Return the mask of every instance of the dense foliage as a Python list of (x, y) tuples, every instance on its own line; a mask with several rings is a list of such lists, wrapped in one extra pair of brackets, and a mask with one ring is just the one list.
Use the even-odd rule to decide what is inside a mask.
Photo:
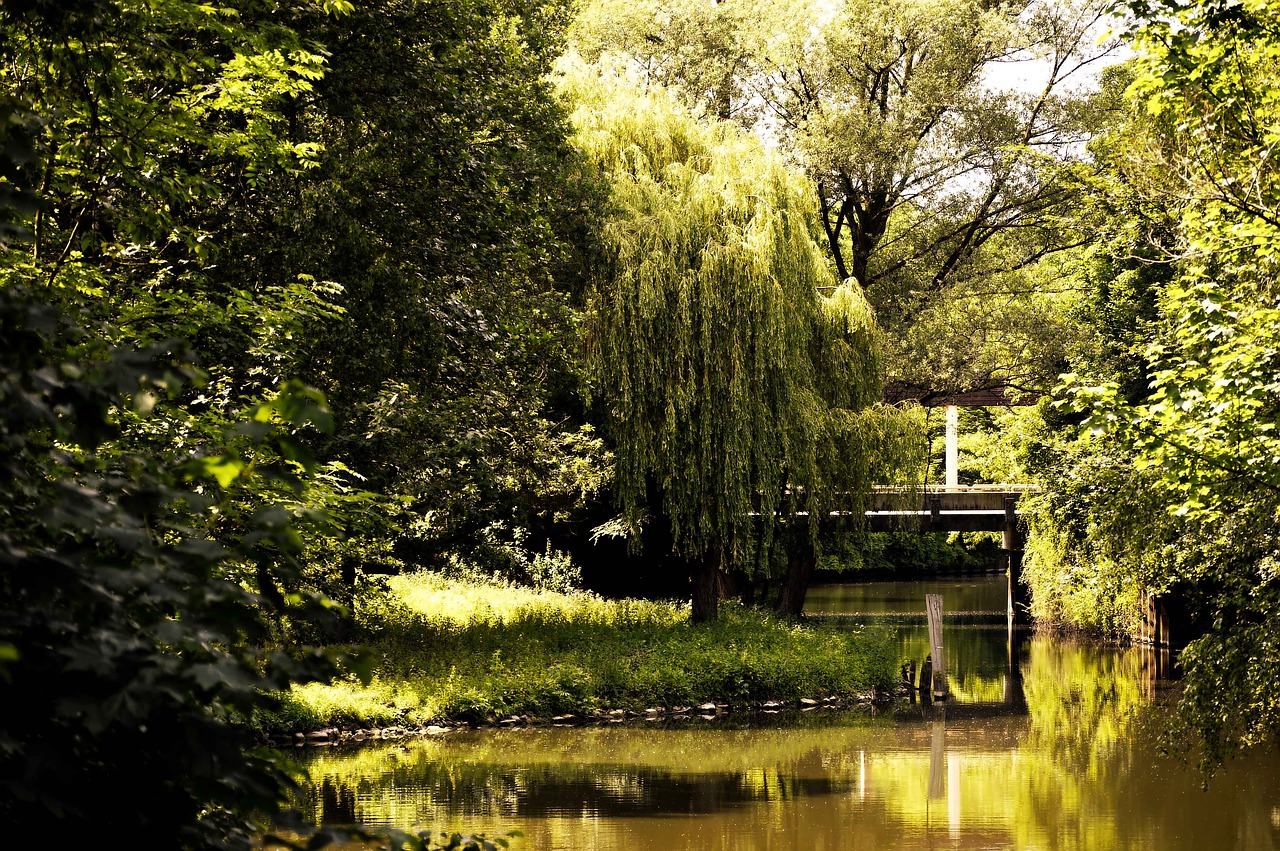
[(1274, 520), (1280, 507), (1276, 339), (1280, 324), (1276, 303), (1277, 175), (1269, 154), (1277, 139), (1276, 63), (1280, 40), (1274, 17), (1259, 3), (1135, 4), (1138, 47), (1129, 92), (1135, 113), (1100, 145), (1099, 208), (1115, 219), (1096, 249), (1094, 315), (1113, 320), (1100, 323), (1102, 342), (1066, 387), (1070, 410), (1086, 412), (1086, 435), (1062, 444), (1050, 473), (1056, 483), (1043, 500), (1033, 540), (1033, 574), (1040, 612), (1088, 625), (1121, 630), (1132, 626), (1141, 592), (1174, 595), (1190, 607), (1204, 631), (1180, 656), (1188, 675), (1182, 717), (1201, 742), (1208, 765), (1239, 748), (1273, 738), (1280, 727), (1274, 623), (1280, 603), (1275, 564), (1280, 551)]
[[(3, 660), (0, 811), (15, 834), (34, 836), (54, 824), (71, 834), (117, 833), (147, 847), (243, 846), (292, 781), (275, 755), (254, 749), (254, 717), (288, 683), (333, 675), (335, 660), (296, 644), (298, 638), (332, 638), (343, 614), (324, 592), (348, 601), (366, 557), (393, 550), (397, 540), (376, 519), (407, 504), (424, 526), (486, 524), (569, 508), (600, 480), (598, 440), (543, 404), (573, 382), (567, 363), (573, 316), (550, 280), (556, 270), (572, 294), (572, 259), (552, 231), (579, 228), (582, 215), (551, 186), (572, 170), (560, 110), (540, 75), (556, 49), (557, 7), (456, 5), (432, 17), (425, 4), (399, 3), (356, 12), (346, 2), (244, 2), (215, 5), (168, 0), (88, 0), (79, 4), (17, 3), (0, 10), (1, 329), (6, 357), (0, 387), (6, 487), (0, 514), (4, 561), (0, 656)], [(344, 407), (335, 424), (321, 393), (290, 377), (321, 383)], [(464, 534), (438, 547), (455, 553), (483, 536)], [(358, 88), (363, 84), (406, 93), (400, 102)], [(406, 411), (417, 424), (411, 431), (388, 417)], [(381, 137), (365, 131), (398, 116)]]
[[(270, 373), (273, 300), (256, 300), (210, 275), (212, 237), (227, 226), (235, 198), (255, 192), (262, 172), (305, 170), (315, 152), (281, 138), (279, 104), (311, 86), (323, 61), (294, 33), (263, 17), (177, 2), (10, 6), (0, 16), (6, 125), (3, 129), (7, 216), (0, 309), (5, 365), (0, 390), (5, 487), (0, 515), (3, 671), (0, 810), (13, 835), (115, 833), (147, 846), (244, 847), (258, 828), (250, 819), (275, 810), (291, 778), (275, 754), (254, 750), (248, 724), (267, 689), (334, 672), (327, 657), (274, 647), (272, 632), (291, 621), (323, 629), (334, 613), (325, 599), (308, 593), (301, 573), (306, 527), (322, 520), (306, 480), (319, 469), (299, 437), (330, 422), (319, 394)], [(240, 365), (266, 373), (228, 392), (224, 375), (209, 382), (177, 335), (216, 350), (215, 342), (239, 347)], [(307, 299), (295, 296), (298, 315), (307, 315)]]
[(325, 391), (335, 410), (338, 427), (323, 451), (365, 476), (364, 486), (402, 499), (366, 531), (355, 558), (433, 564), (458, 558), (487, 570), (518, 571), (505, 553), (530, 526), (543, 533), (608, 481), (607, 453), (583, 416), (578, 396), (576, 341), (587, 231), (601, 190), (568, 144), (566, 114), (544, 77), (558, 50), (568, 3), (480, 2), (424, 3), (389, 0), (361, 4), (347, 17), (303, 20), (308, 34), (326, 45), (328, 73), (294, 104), (290, 133), (324, 153), (314, 169), (299, 177), (279, 173), (270, 186), (270, 203), (253, 208), (250, 226), (233, 248), (235, 274), (262, 287), (285, 286), (298, 273), (341, 285), (327, 299), (343, 313), (332, 321), (307, 323), (294, 337), (296, 374)]
[(877, 326), (858, 286), (852, 280), (838, 287), (816, 241), (811, 202), (801, 177), (733, 124), (702, 124), (662, 91), (640, 94), (579, 71), (579, 82), (578, 143), (611, 180), (613, 213), (602, 232), (608, 260), (592, 292), (588, 356), (607, 412), (606, 425), (616, 447), (616, 490), (625, 529), (636, 530), (650, 509), (669, 521), (677, 550), (693, 561), (694, 621), (714, 618), (723, 578), (731, 568), (752, 573), (767, 557), (779, 516), (806, 512), (815, 537), (818, 518), (841, 506), (860, 507), (873, 482), (895, 475), (914, 447), (910, 415), (878, 405), (881, 386)]
[[(145, 845), (245, 845), (256, 828), (247, 817), (273, 811), (291, 778), (275, 754), (255, 750), (249, 723), (263, 699), (261, 690), (334, 673), (334, 659), (272, 649), (271, 625), (284, 617), (331, 621), (327, 601), (299, 593), (302, 531), (320, 518), (305, 508), (305, 468), (289, 462), (292, 429), (328, 423), (315, 392), (293, 384), (247, 413), (233, 446), (206, 445), (186, 459), (160, 457), (121, 445), (120, 421), (202, 379), (179, 349), (163, 345), (141, 350), (108, 347), (17, 284), (0, 291), (0, 333), (7, 365), (0, 383), (0, 449), (6, 486), (0, 500), (0, 592), (5, 600), (0, 619), (0, 813), (15, 835), (40, 836), (52, 823), (67, 831), (115, 831)], [(234, 479), (234, 491), (253, 491), (254, 511), (237, 518), (237, 494), (216, 484)], [(250, 455), (255, 469), (225, 475)]]

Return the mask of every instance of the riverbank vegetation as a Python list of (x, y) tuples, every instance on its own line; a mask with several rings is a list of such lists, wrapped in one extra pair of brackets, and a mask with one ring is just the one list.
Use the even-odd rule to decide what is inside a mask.
[(1078, 309), (1096, 337), (1076, 358), (1044, 420), (1055, 436), (1042, 444), (1044, 493), (1036, 502), (1032, 526), (1030, 575), (1038, 613), (1095, 628), (1132, 631), (1143, 595), (1156, 595), (1183, 612), (1184, 637), (1195, 637), (1178, 658), (1187, 676), (1180, 717), (1199, 740), (1207, 766), (1247, 746), (1274, 739), (1279, 726), (1274, 625), (1280, 605), (1277, 479), (1277, 373), (1276, 254), (1280, 200), (1273, 151), (1277, 119), (1275, 52), (1280, 38), (1274, 11), (1248, 1), (1226, 15), (1207, 5), (1151, 4), (1133, 32), (1140, 56), (1111, 79), (1117, 107), (1115, 125), (1093, 142), (1098, 167), (1080, 178), (1087, 190), (1084, 216), (1099, 227), (1080, 274), (1086, 295)]
[(333, 727), (366, 728), (447, 723), (489, 724), (516, 715), (548, 721), (557, 715), (591, 716), (603, 710), (688, 709), (710, 702), (744, 710), (767, 701), (832, 698), (866, 701), (897, 688), (899, 661), (886, 633), (803, 625), (739, 606), (728, 606), (716, 622), (691, 629), (688, 605), (638, 600), (608, 600), (581, 591), (566, 593), (538, 591), (502, 583), (447, 579), (427, 572), (394, 577), (387, 592), (372, 595), (360, 608), (356, 623), (362, 650), (370, 655), (370, 679), (300, 685), (284, 696), (280, 710), (259, 716), (266, 732), (287, 733)]
[[(885, 841), (929, 815), (927, 742), (934, 713), (915, 705), (893, 712), (808, 713), (781, 728), (751, 717), (650, 724), (640, 721), (562, 729), (549, 728), (450, 732), (446, 735), (398, 740), (363, 748), (323, 747), (301, 752), (316, 784), (303, 792), (299, 804), (318, 822), (349, 820), (396, 824), (441, 823), (473, 817), (477, 827), (501, 829), (504, 816), (483, 804), (496, 793), (516, 796), (528, 821), (526, 844), (541, 847), (555, 844), (609, 846), (595, 820), (581, 818), (579, 805), (679, 824), (678, 814), (716, 790), (716, 800), (734, 802), (733, 813), (754, 813), (752, 825), (735, 825), (736, 833), (767, 832), (786, 802), (798, 799), (813, 807), (803, 783), (846, 780), (851, 794), (820, 794), (820, 800), (857, 803), (860, 788), (880, 790), (876, 808), (843, 810), (825, 834), (837, 843), (857, 824), (871, 841)], [(1156, 759), (1154, 738), (1132, 735), (1133, 728), (1164, 711), (1144, 701), (1152, 672), (1141, 665), (1143, 651), (1033, 637), (1029, 646), (1026, 716), (985, 717), (980, 725), (955, 718), (965, 710), (949, 711), (947, 754), (967, 791), (966, 809), (1035, 845), (1051, 847), (1066, 835), (1112, 848), (1141, 845), (1141, 821), (1172, 831), (1167, 811), (1133, 816), (1132, 796), (1147, 783), (1166, 792), (1175, 782), (1182, 795), (1197, 794), (1195, 776), (1162, 771), (1157, 781), (1149, 777)], [(886, 816), (896, 827), (876, 832), (865, 823)], [(1273, 765), (1254, 781), (1261, 790), (1275, 773)], [(542, 802), (535, 818), (527, 801)]]
[[(1020, 414), (975, 415), (965, 480), (1034, 479), (1028, 574), (1039, 616), (1116, 634), (1131, 629), (1142, 595), (1178, 595), (1204, 631), (1180, 656), (1187, 673), (1182, 717), (1210, 763), (1280, 731), (1274, 621), (1279, 606), (1277, 337), (1276, 22), (1261, 0), (1233, 4), (1134, 2), (1116, 19), (1103, 3), (943, 0), (818, 2), (286, 0), (23, 0), (0, 9), (0, 517), (0, 817), (12, 827), (118, 832), (146, 845), (241, 846), (291, 782), (276, 757), (252, 749), (251, 731), (410, 712), (425, 720), (609, 706), (851, 693), (884, 683), (886, 661), (875, 636), (802, 628), (760, 610), (797, 617), (816, 568), (885, 558), (858, 528), (871, 484), (937, 481), (927, 404), (973, 389), (1044, 401)], [(490, 584), (435, 587), (422, 570), (480, 577)], [(1001, 77), (1011, 58), (1028, 60), (1026, 80)], [(521, 598), (512, 583), (566, 595)], [(90, 786), (150, 802), (145, 811)], [(1108, 57), (1122, 40), (1136, 56)]]

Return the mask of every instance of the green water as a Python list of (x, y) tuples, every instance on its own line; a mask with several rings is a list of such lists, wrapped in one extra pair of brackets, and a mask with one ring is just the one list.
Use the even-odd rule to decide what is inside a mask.
[(945, 706), (908, 704), (891, 715), (796, 713), (784, 727), (769, 719), (595, 728), (480, 731), (348, 751), (324, 749), (304, 753), (314, 781), (300, 801), (316, 823), (352, 823), (493, 831), (519, 828), (526, 836), (516, 847), (531, 849), (933, 849), (1272, 849), (1280, 847), (1280, 756), (1260, 753), (1232, 764), (1203, 790), (1196, 771), (1160, 754), (1157, 737), (1167, 716), (1167, 658), (1149, 650), (1095, 646), (972, 626), (958, 630), (952, 683), (971, 683)]
[[(837, 616), (833, 622), (887, 623), (898, 637), (900, 662), (921, 665), (930, 651), (927, 623), (924, 612), (926, 594), (941, 594), (944, 602), (944, 643), (951, 701), (968, 703), (1000, 701), (1017, 697), (1011, 677), (1016, 678), (1017, 642), (1011, 641), (1007, 618), (1007, 580), (1003, 575), (976, 579), (894, 582), (817, 586), (811, 589), (806, 606), (807, 614)], [(947, 619), (960, 613), (955, 622)]]
[(914, 613), (923, 615), (925, 594), (942, 594), (947, 612), (1005, 612), (1007, 608), (1007, 578), (1001, 575), (973, 579), (916, 581), (912, 582), (880, 582), (856, 584), (818, 585), (810, 589), (806, 599), (806, 613), (865, 614)]

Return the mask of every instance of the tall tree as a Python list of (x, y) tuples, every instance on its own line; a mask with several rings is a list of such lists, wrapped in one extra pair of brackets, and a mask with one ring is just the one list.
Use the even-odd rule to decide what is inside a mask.
[[(615, 50), (636, 58), (651, 78), (678, 84), (688, 100), (741, 119), (780, 143), (809, 176), (819, 205), (825, 242), (840, 280), (852, 278), (864, 288), (888, 334), (890, 370), (895, 379), (936, 385), (944, 391), (1002, 383), (1028, 366), (1041, 384), (1054, 373), (1024, 355), (1041, 328), (1019, 320), (1018, 306), (993, 314), (972, 308), (974, 300), (1011, 301), (1044, 283), (1023, 274), (1042, 258), (1082, 240), (1054, 217), (1069, 196), (1042, 166), (1073, 157), (1091, 129), (1081, 103), (1090, 68), (1109, 48), (1094, 44), (1105, 4), (1032, 2), (1000, 5), (972, 0), (858, 0), (836, 3), (711, 4), (693, 0), (659, 0), (646, 4), (620, 4), (602, 0), (579, 21), (577, 41), (589, 57)], [(976, 355), (1004, 347), (997, 358), (922, 361), (908, 334), (919, 329), (918, 337), (951, 340)], [(966, 323), (947, 321), (948, 313), (966, 313)]]
[(641, 92), (585, 71), (577, 76), (577, 142), (610, 178), (612, 213), (603, 230), (609, 260), (591, 294), (588, 355), (616, 453), (615, 491), (625, 524), (635, 531), (650, 508), (669, 520), (678, 550), (692, 561), (693, 619), (714, 619), (725, 575), (732, 568), (751, 570), (760, 547), (768, 548), (781, 517), (808, 511), (811, 549), (817, 518), (839, 504), (856, 505), (879, 475), (900, 458), (912, 432), (900, 411), (879, 407), (880, 371), (874, 317), (855, 283), (836, 286), (828, 263), (816, 241), (813, 203), (802, 178), (751, 136), (730, 124), (701, 124), (664, 91)]
[(298, 176), (278, 175), (269, 202), (254, 209), (232, 259), (236, 276), (280, 286), (300, 272), (340, 285), (328, 298), (344, 312), (332, 321), (311, 323), (296, 336), (298, 373), (327, 392), (338, 424), (324, 452), (366, 475), (369, 486), (404, 498), (405, 511), (375, 531), (403, 561), (428, 564), (456, 555), (487, 566), (498, 551), (484, 543), (538, 521), (546, 525), (601, 484), (608, 470), (599, 440), (582, 421), (575, 350), (583, 276), (578, 251), (599, 193), (569, 145), (567, 115), (544, 76), (560, 50), (568, 6), (564, 2), (374, 0), (336, 21), (314, 14), (299, 19), (298, 27), (326, 45), (329, 74), (293, 103), (292, 138), (323, 150), (315, 168)]

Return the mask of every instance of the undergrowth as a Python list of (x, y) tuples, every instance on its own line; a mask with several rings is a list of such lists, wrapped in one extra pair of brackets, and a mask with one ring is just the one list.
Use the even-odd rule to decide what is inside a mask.
[(872, 688), (889, 688), (896, 682), (895, 652), (886, 636), (874, 631), (798, 624), (734, 604), (723, 605), (718, 622), (691, 627), (687, 605), (629, 599), (612, 601), (584, 592), (556, 593), (508, 585), (445, 579), (435, 574), (421, 573), (393, 578), (388, 591), (363, 604), (358, 616), (364, 648), (374, 656), (374, 677), (367, 687), (354, 680), (297, 687), (283, 697), (281, 707), (260, 719), (266, 732), (298, 731), (334, 726), (373, 727), (453, 721), (478, 723), (515, 714), (543, 717), (609, 708), (640, 709), (652, 706), (692, 705), (711, 700), (739, 705), (761, 700), (854, 695)]

